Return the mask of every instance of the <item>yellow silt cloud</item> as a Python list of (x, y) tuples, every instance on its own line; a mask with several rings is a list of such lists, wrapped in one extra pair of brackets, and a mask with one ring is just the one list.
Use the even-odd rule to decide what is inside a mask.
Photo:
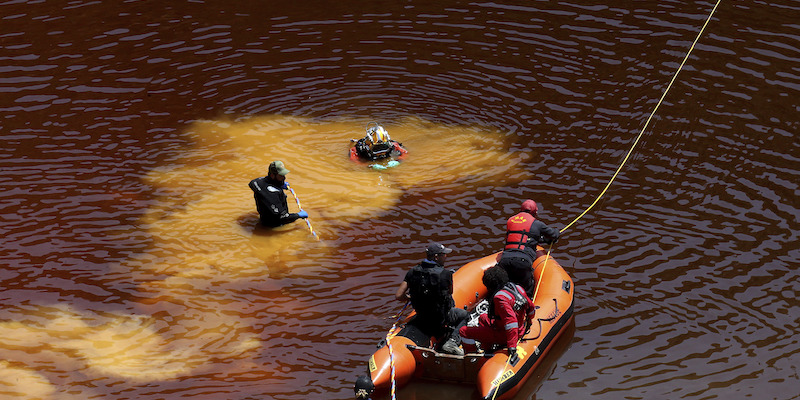
[[(257, 283), (265, 287), (299, 261), (324, 268), (326, 255), (335, 249), (337, 238), (354, 224), (395, 208), (403, 195), (428, 190), (461, 192), (470, 185), (487, 181), (508, 183), (530, 177), (519, 166), (532, 152), (510, 152), (503, 148), (503, 134), (476, 128), (439, 125), (413, 118), (385, 125), (392, 138), (401, 142), (410, 154), (396, 167), (378, 171), (348, 159), (350, 140), (362, 137), (368, 121), (316, 121), (286, 116), (268, 116), (236, 121), (198, 121), (185, 133), (193, 144), (176, 152), (176, 158), (164, 167), (153, 170), (144, 180), (155, 187), (160, 197), (141, 219), (151, 241), (146, 251), (111, 267), (105, 278), (109, 283), (123, 282), (136, 288), (129, 306), (118, 312), (80, 311), (64, 305), (35, 306), (44, 323), (0, 322), (0, 356), (15, 364), (0, 377), (0, 385), (9, 383), (8, 376), (22, 376), (43, 393), (51, 389), (46, 379), (24, 368), (54, 361), (71, 365), (63, 370), (78, 370), (87, 375), (114, 376), (137, 382), (167, 380), (190, 374), (218, 359), (248, 359), (263, 350), (253, 318), (242, 314), (253, 307), (252, 299), (231, 292)], [(321, 241), (314, 241), (302, 220), (273, 230), (260, 227), (248, 181), (264, 174), (270, 161), (280, 159), (291, 172), (286, 178), (300, 198)], [(290, 210), (298, 211), (293, 198), (289, 194)]]

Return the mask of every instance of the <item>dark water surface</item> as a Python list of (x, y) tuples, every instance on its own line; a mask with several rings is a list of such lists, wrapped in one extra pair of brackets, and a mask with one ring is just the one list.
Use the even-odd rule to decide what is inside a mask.
[[(504, 2), (308, 2), (4, 1), (0, 10), (0, 397), (18, 399), (350, 399), (354, 381), (400, 306), (391, 297), (404, 272), (421, 257), (424, 245), (432, 239), (457, 248), (448, 263), (454, 267), (500, 249), (505, 220), (526, 197), (538, 200), (546, 223), (562, 229), (584, 211), (601, 192), (659, 99), (714, 3), (646, 0), (614, 3), (530, 1)], [(517, 399), (800, 399), (798, 228), (800, 184), (800, 1), (723, 1), (628, 163), (599, 204), (564, 232), (552, 253), (576, 279), (575, 328)], [(270, 160), (283, 159), (292, 172), (288, 177), (321, 240), (315, 241), (302, 221), (273, 232), (259, 228), (247, 181), (262, 174)], [(346, 160), (348, 145), (374, 119), (410, 150), (410, 159), (392, 170), (374, 171)], [(470, 387), (419, 383), (398, 392), (401, 399), (463, 399), (472, 396)]]

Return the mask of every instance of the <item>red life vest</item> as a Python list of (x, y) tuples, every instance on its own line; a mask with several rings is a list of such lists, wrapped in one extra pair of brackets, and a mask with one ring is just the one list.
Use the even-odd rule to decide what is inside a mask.
[(533, 238), (532, 239), (530, 229), (535, 219), (532, 215), (526, 212), (521, 212), (508, 219), (507, 226), (506, 243), (504, 249), (507, 250), (515, 249), (524, 251), (531, 241), (534, 245), (539, 242), (537, 238)]

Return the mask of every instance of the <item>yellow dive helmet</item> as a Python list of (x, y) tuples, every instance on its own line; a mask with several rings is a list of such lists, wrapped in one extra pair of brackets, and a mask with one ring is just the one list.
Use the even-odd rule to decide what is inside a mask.
[(390, 138), (388, 133), (385, 128), (375, 122), (370, 122), (367, 126), (366, 131), (366, 135), (365, 139), (370, 145), (389, 142)]

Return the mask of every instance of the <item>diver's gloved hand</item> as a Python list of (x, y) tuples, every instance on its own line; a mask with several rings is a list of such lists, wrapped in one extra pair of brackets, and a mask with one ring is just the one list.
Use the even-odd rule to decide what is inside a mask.
[(284, 190), (288, 190), (289, 188), (289, 183), (285, 181), (284, 182), (282, 188)]
[(298, 216), (301, 218), (308, 218), (308, 213), (306, 211), (302, 210), (301, 209), (298, 213)]
[(509, 364), (513, 366), (515, 366), (519, 360), (519, 356), (518, 356), (516, 347), (512, 347), (514, 348), (509, 348)]

